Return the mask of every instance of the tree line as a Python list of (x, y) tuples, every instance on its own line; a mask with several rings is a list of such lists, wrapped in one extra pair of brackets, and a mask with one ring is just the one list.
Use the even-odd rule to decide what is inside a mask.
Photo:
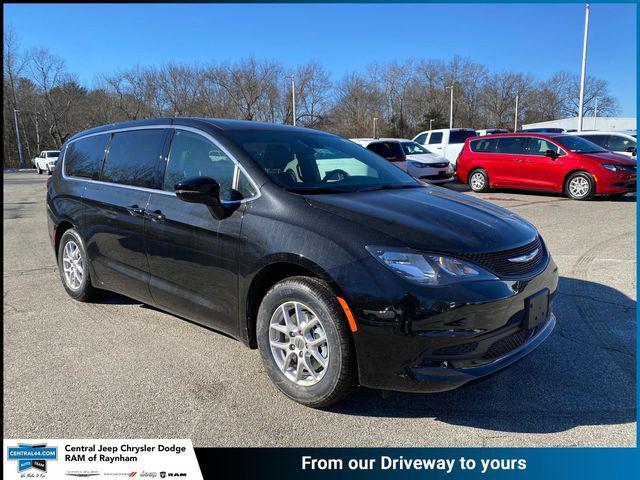
[[(513, 128), (516, 95), (519, 101), (518, 125), (578, 115), (579, 77), (563, 70), (547, 78), (536, 78), (533, 74), (509, 71), (495, 72), (471, 59), (457, 56), (447, 61), (421, 58), (372, 63), (363, 71), (351, 71), (335, 81), (321, 64), (312, 60), (295, 68), (285, 68), (280, 61), (245, 58), (232, 62), (214, 62), (192, 64), (171, 62), (160, 66), (139, 65), (123, 71), (99, 75), (91, 87), (84, 86), (66, 66), (64, 59), (44, 48), (21, 49), (16, 33), (10, 26), (4, 33), (3, 105), (4, 167), (17, 167), (18, 159), (14, 110), (19, 110), (17, 117), (25, 163), (43, 149), (57, 149), (75, 132), (107, 123), (163, 116), (189, 116), (230, 118), (291, 124), (293, 120), (291, 76), (295, 82), (296, 124), (332, 132), (347, 137), (372, 136), (375, 117), (378, 136), (411, 137), (423, 129), (449, 127), (450, 86), (454, 93), (453, 117), (455, 127), (489, 128)], [(598, 116), (615, 115), (618, 110), (617, 99), (610, 94), (606, 80), (587, 77), (584, 116), (592, 115), (597, 101)]]

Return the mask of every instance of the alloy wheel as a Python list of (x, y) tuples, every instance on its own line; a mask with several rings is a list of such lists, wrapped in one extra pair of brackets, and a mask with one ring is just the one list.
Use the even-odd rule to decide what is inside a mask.
[(485, 184), (485, 177), (482, 173), (478, 172), (475, 173), (471, 175), (470, 185), (473, 190), (480, 190), (484, 188)]
[(591, 187), (590, 184), (586, 178), (581, 176), (572, 178), (568, 185), (569, 191), (572, 196), (577, 198), (581, 198), (585, 196), (589, 193)]
[(271, 318), (269, 328), (269, 341), (272, 355), (282, 373), (291, 381), (300, 386), (309, 386), (317, 384), (325, 375), (329, 362), (329, 346), (326, 333), (317, 315), (307, 306), (299, 302), (290, 301), (282, 304), (276, 309)]
[(75, 291), (81, 287), (84, 275), (84, 261), (82, 257), (81, 251), (78, 245), (75, 241), (71, 240), (65, 244), (63, 252), (63, 270), (65, 282), (69, 288)]

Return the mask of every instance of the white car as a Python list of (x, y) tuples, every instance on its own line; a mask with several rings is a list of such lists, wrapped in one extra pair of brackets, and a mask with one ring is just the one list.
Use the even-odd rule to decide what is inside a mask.
[(580, 132), (572, 132), (569, 134), (579, 136), (608, 150), (613, 152), (635, 158), (637, 154), (636, 145), (637, 142), (635, 137), (629, 134), (621, 132), (595, 131), (584, 131)]
[(419, 143), (429, 150), (429, 151), (447, 158), (455, 170), (457, 158), (463, 147), (465, 140), (470, 137), (477, 136), (475, 129), (459, 128), (452, 129), (443, 129), (427, 131), (423, 131), (414, 137), (413, 141)]
[(476, 130), (477, 135), (479, 136), (483, 136), (496, 134), (503, 133), (509, 133), (509, 130), (505, 129), (484, 129), (480, 130)]
[(50, 175), (52, 174), (55, 168), (60, 152), (57, 150), (46, 150), (41, 152), (38, 156), (33, 159), (34, 166), (35, 166), (38, 174), (45, 172)]
[(441, 155), (434, 154), (419, 144), (408, 139), (390, 138), (359, 138), (352, 141), (376, 153), (391, 162), (417, 179), (434, 184), (449, 182), (454, 179), (454, 170), (449, 161)]

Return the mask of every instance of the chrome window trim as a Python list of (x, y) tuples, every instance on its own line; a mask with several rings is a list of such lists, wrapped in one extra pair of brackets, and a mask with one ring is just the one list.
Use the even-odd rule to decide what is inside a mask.
[[(111, 129), (84, 135), (68, 142), (62, 153), (61, 174), (63, 179), (124, 188), (153, 193), (158, 193), (171, 196), (176, 196), (175, 192), (166, 191), (162, 189), (148, 188), (103, 181), (80, 177), (68, 176), (65, 172), (65, 160), (68, 147), (73, 143), (79, 140), (93, 136), (102, 135), (110, 135), (115, 133), (138, 130), (149, 129), (169, 129), (190, 131), (204, 137), (211, 142), (233, 161), (235, 165), (232, 184), (232, 189), (237, 189), (240, 177), (239, 172), (242, 172), (256, 191), (255, 195), (251, 197), (238, 200), (222, 200), (221, 204), (240, 204), (255, 200), (262, 196), (257, 184), (237, 159), (218, 141), (208, 133), (194, 127), (179, 125), (159, 124), (157, 125), (148, 125), (118, 128)], [(164, 161), (166, 167), (166, 158)]]

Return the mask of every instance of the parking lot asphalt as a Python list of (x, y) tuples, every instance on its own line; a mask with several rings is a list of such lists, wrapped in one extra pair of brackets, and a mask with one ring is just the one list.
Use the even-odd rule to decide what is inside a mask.
[[(60, 282), (47, 232), (45, 206), (45, 176), (24, 172), (4, 174), (4, 323), (4, 438), (191, 438), (196, 446), (634, 446), (636, 442), (636, 196), (576, 202), (559, 195), (500, 191), (477, 196), (510, 209), (533, 223), (540, 230), (559, 268), (561, 279), (555, 310), (559, 325), (549, 339), (535, 352), (503, 372), (457, 390), (438, 394), (408, 394), (361, 389), (342, 403), (323, 411), (306, 408), (287, 399), (271, 384), (261, 364), (258, 352), (218, 333), (115, 294), (104, 295), (97, 303), (78, 303), (67, 296)], [(448, 187), (464, 192), (462, 184)]]

